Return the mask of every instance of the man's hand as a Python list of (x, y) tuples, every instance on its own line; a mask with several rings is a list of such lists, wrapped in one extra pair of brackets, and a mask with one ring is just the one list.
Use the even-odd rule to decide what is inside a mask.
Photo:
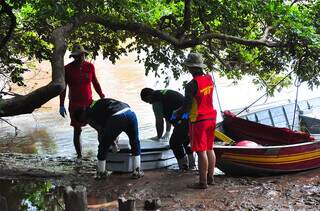
[(177, 115), (175, 111), (174, 111), (171, 116), (170, 119), (170, 121), (176, 121), (177, 119)]
[(67, 115), (66, 110), (64, 106), (60, 106), (59, 112), (62, 117), (65, 117)]
[(182, 114), (181, 119), (188, 120), (189, 118), (189, 113), (186, 112)]
[(154, 141), (159, 141), (161, 140), (157, 137), (159, 136), (157, 136), (149, 138)]
[(161, 139), (166, 140), (166, 141), (169, 140), (170, 136), (170, 131), (166, 131), (164, 135), (163, 135)]

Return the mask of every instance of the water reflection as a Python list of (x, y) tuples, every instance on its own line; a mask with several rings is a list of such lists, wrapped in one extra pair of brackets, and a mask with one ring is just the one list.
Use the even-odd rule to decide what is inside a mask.
[(22, 136), (20, 132), (16, 137), (14, 136), (9, 136), (9, 135), (1, 142), (0, 143), (0, 152), (12, 152), (28, 154), (45, 154), (52, 155), (57, 153), (57, 146), (53, 139), (49, 135), (47, 130), (43, 128), (39, 128), (34, 130), (30, 130), (29, 132)]
[(62, 199), (62, 192), (55, 188), (52, 183), (48, 181), (44, 182), (37, 182), (25, 180), (0, 180), (0, 196), (4, 197), (6, 198), (8, 210), (16, 211), (19, 210), (37, 211), (48, 210), (60, 211), (64, 210), (64, 203)]

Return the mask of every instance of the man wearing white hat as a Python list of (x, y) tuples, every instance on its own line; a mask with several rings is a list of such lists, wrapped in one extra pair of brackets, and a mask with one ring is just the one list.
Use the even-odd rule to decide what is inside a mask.
[[(75, 45), (72, 50), (70, 57), (74, 57), (74, 61), (70, 63), (65, 66), (65, 78), (66, 86), (68, 86), (69, 92), (69, 110), (71, 121), (70, 125), (74, 128), (73, 141), (75, 149), (77, 154), (77, 158), (82, 158), (82, 151), (81, 142), (80, 138), (82, 129), (80, 129), (88, 123), (82, 122), (76, 120), (73, 115), (74, 111), (80, 108), (85, 108), (89, 106), (93, 101), (92, 97), (91, 82), (95, 90), (101, 98), (105, 98), (95, 73), (95, 69), (93, 64), (84, 60), (87, 52), (81, 45)], [(62, 117), (65, 117), (66, 113), (66, 110), (64, 106), (65, 97), (66, 93), (66, 88), (60, 95), (60, 108), (59, 112)]]

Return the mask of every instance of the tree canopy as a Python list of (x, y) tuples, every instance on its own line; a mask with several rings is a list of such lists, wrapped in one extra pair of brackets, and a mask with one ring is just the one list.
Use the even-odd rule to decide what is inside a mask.
[[(219, 0), (85, 0), (78, 1), (72, 0), (0, 0), (0, 77), (7, 83), (16, 83), (20, 85), (24, 85), (22, 74), (27, 70), (23, 64), (23, 59), (50, 60), (52, 65), (52, 82), (24, 96), (18, 95), (1, 99), (0, 104), (0, 116), (8, 116), (29, 113), (60, 93), (65, 88), (64, 79), (63, 58), (67, 48), (79, 42), (92, 52), (93, 59), (100, 53), (112, 62), (116, 62), (120, 55), (133, 51), (138, 52), (138, 61), (144, 62), (146, 69), (146, 74), (152, 72), (157, 75), (166, 74), (171, 71), (177, 79), (183, 70), (181, 62), (185, 57), (186, 52), (195, 51), (202, 53), (209, 70), (216, 72), (231, 79), (237, 80), (246, 75), (254, 76), (254, 82), (266, 87), (279, 82), (288, 72), (291, 68), (301, 81), (307, 81), (310, 87), (319, 86), (320, 22), (320, 0), (297, 1), (267, 0), (239, 0), (235, 1)], [(1, 89), (3, 94), (8, 94), (5, 86)], [(289, 81), (285, 81), (282, 85), (287, 85)]]

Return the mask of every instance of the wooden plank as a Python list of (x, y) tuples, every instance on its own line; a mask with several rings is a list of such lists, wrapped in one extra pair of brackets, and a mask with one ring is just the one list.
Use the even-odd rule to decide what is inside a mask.
[(65, 208), (66, 211), (87, 211), (87, 197), (86, 188), (83, 186), (77, 186), (73, 189), (71, 186), (67, 186), (65, 190), (64, 196)]
[(7, 201), (6, 198), (0, 195), (0, 210), (3, 211), (8, 211)]
[(88, 208), (91, 209), (97, 209), (108, 208), (117, 209), (118, 207), (118, 201), (116, 200), (113, 201), (99, 204), (94, 204), (88, 205)]

